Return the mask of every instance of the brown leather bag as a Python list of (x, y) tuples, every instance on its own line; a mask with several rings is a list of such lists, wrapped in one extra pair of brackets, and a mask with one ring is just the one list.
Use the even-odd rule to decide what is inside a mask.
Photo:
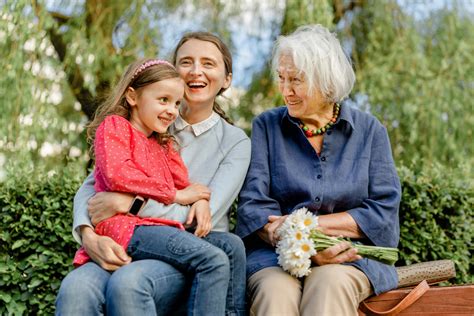
[(359, 315), (382, 315), (386, 316), (401, 315), (474, 315), (474, 285), (470, 285), (439, 287), (430, 287), (428, 283), (432, 284), (447, 280), (455, 275), (454, 263), (450, 260), (435, 261), (422, 263), (397, 268), (397, 272), (399, 276), (399, 287), (404, 287), (419, 283), (414, 289), (406, 288), (401, 288), (384, 293), (380, 295), (371, 297), (362, 302), (359, 307)]

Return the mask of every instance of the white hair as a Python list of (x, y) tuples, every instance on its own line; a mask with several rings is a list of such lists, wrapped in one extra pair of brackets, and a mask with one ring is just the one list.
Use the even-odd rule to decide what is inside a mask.
[(279, 37), (276, 42), (273, 51), (272, 68), (274, 73), (277, 71), (280, 60), (282, 56), (290, 56), (297, 69), (304, 75), (309, 87), (309, 94), (313, 93), (314, 89), (318, 89), (328, 102), (339, 102), (348, 96), (352, 89), (355, 81), (355, 75), (350, 60), (345, 54), (337, 37), (326, 28), (319, 24), (317, 25), (308, 25), (299, 27), (296, 31), (289, 35)]

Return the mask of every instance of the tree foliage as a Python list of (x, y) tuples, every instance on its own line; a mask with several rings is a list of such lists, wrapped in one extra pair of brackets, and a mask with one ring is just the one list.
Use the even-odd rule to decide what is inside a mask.
[[(469, 40), (474, 34), (474, 24), (471, 16), (455, 5), (432, 11), (424, 18), (417, 18), (395, 0), (268, 0), (267, 7), (242, 1), (196, 0), (191, 2), (134, 0), (130, 2), (87, 0), (81, 3), (62, 1), (17, 1), (1, 5), (0, 32), (2, 57), (0, 64), (5, 73), (0, 80), (0, 93), (2, 97), (1, 135), (2, 152), (7, 158), (17, 154), (36, 163), (56, 164), (72, 156), (79, 156), (84, 163), (87, 159), (83, 131), (85, 123), (91, 118), (102, 97), (116, 81), (127, 63), (141, 56), (163, 56), (187, 29), (209, 29), (226, 38), (236, 54), (235, 33), (241, 31), (234, 26), (246, 21), (262, 20), (269, 15), (274, 22), (269, 23), (270, 30), (252, 30), (252, 44), (275, 39), (280, 34), (287, 34), (302, 24), (321, 23), (337, 33), (352, 58), (357, 77), (357, 82), (349, 103), (371, 112), (383, 122), (389, 132), (396, 161), (401, 164), (417, 160), (420, 164), (437, 161), (449, 166), (473, 162), (472, 146), (466, 146), (472, 136), (473, 116), (470, 112), (470, 101), (473, 97), (474, 65), (468, 61), (474, 52), (474, 44)], [(238, 124), (248, 129), (252, 118), (267, 108), (283, 104), (275, 85), (268, 64), (271, 55), (269, 50), (259, 53), (266, 61), (246, 89), (228, 110)], [(265, 40), (262, 33), (269, 33)]]
[(368, 95), (366, 107), (370, 106), (371, 112), (378, 116), (389, 131), (396, 160), (400, 163), (407, 163), (415, 159), (425, 164), (437, 161), (454, 166), (466, 161), (472, 162), (473, 153), (472, 146), (465, 146), (472, 137), (472, 127), (474, 123), (474, 117), (471, 112), (473, 96), (474, 66), (470, 60), (474, 53), (474, 43), (468, 39), (474, 36), (474, 22), (455, 9), (432, 12), (430, 20), (416, 21), (405, 13), (396, 3), (373, 1), (356, 15), (349, 31), (354, 41), (353, 57), (357, 73), (356, 93)]

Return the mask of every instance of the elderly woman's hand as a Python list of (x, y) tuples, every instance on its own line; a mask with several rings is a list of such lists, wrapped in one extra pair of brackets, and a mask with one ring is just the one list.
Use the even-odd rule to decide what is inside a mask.
[(269, 244), (275, 247), (278, 240), (278, 237), (276, 233), (276, 229), (277, 230), (285, 220), (287, 216), (269, 216), (268, 218), (268, 222), (264, 227), (257, 231), (257, 235), (264, 241)]
[(346, 262), (350, 262), (358, 260), (362, 258), (361, 256), (357, 254), (357, 250), (351, 247), (351, 244), (348, 242), (342, 242), (338, 244), (319, 252), (310, 259), (319, 266), (329, 264), (338, 264)]

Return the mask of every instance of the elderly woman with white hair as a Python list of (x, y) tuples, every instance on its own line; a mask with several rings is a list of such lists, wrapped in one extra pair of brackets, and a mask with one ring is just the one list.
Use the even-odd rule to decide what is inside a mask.
[(396, 247), (399, 240), (398, 210), (401, 194), (400, 184), (392, 156), (389, 139), (385, 128), (374, 116), (340, 103), (351, 92), (355, 79), (354, 72), (335, 35), (320, 25), (299, 27), (293, 34), (279, 37), (274, 48), (273, 67), (278, 77), (278, 84), (286, 105), (264, 112), (253, 120), (251, 164), (239, 199), (237, 232), (243, 239), (247, 248), (248, 291), (251, 315), (356, 315), (359, 303), (373, 293), (378, 294), (396, 287), (398, 279), (394, 267), (361, 257), (346, 241), (318, 253), (312, 257), (313, 267), (310, 275), (301, 279), (294, 278), (279, 267), (274, 247), (278, 239), (276, 231), (287, 215), (302, 207), (306, 207), (319, 217), (319, 229), (328, 235), (347, 237), (369, 245)]

